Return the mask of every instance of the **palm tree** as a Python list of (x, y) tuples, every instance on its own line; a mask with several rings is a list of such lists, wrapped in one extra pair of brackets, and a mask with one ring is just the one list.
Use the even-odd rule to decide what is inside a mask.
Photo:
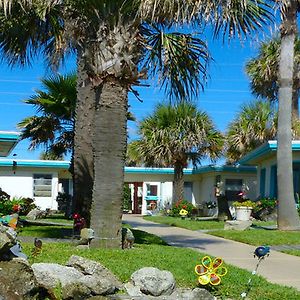
[(21, 130), (21, 139), (29, 139), (30, 141), (29, 150), (32, 150), (41, 145), (45, 147), (45, 155), (50, 154), (55, 157), (60, 157), (65, 154), (73, 152), (73, 147), (74, 117), (76, 98), (76, 74), (71, 74), (67, 75), (57, 75), (42, 79), (41, 81), (43, 90), (36, 90), (36, 94), (23, 102), (32, 105), (36, 108), (37, 115), (27, 117), (20, 122), (18, 126)]
[[(280, 46), (280, 38), (275, 38), (270, 41), (261, 43), (257, 57), (250, 60), (246, 65), (246, 71), (250, 78), (251, 82), (251, 88), (254, 95), (264, 98), (271, 101), (277, 101), (278, 99), (279, 80), (278, 73), (279, 66)], [(292, 105), (293, 115), (298, 118), (299, 116), (299, 103), (298, 105), (299, 97), (300, 81), (298, 72), (294, 72), (293, 87), (293, 92)], [(300, 62), (300, 39), (296, 37), (294, 48), (294, 62), (297, 66)]]
[(240, 111), (235, 119), (229, 124), (226, 136), (227, 138), (227, 148), (226, 155), (227, 159), (230, 163), (235, 162), (240, 158), (270, 139), (273, 139), (276, 135), (277, 115), (274, 108), (267, 102), (259, 100), (242, 106)]
[[(3, 0), (0, 4), (4, 6), (6, 12), (1, 19), (0, 45), (5, 55), (12, 62), (26, 62), (40, 50), (55, 62), (67, 51), (76, 50), (78, 65), (77, 95), (74, 160), (75, 184), (75, 196), (85, 204), (92, 198), (92, 215), (90, 223), (98, 237), (93, 243), (116, 247), (119, 243), (118, 233), (121, 225), (121, 207), (123, 188), (123, 171), (126, 136), (127, 93), (146, 75), (142, 67), (160, 72), (160, 80), (168, 93), (181, 100), (197, 95), (203, 82), (201, 77), (206, 75), (206, 66), (208, 58), (206, 44), (189, 34), (174, 34), (164, 33), (162, 29), (169, 29), (174, 23), (215, 24), (215, 35), (223, 31), (230, 36), (237, 34), (241, 36), (259, 28), (270, 18), (269, 7), (263, 0), (205, 1), (181, 1), (149, 0), (145, 1), (133, 0), (118, 0), (100, 1), (92, 0), (38, 1), (40, 2)], [(102, 170), (107, 170), (105, 177)]]
[(277, 171), (278, 191), (278, 228), (281, 230), (300, 230), (300, 223), (299, 216), (296, 209), (293, 191), (293, 173), (292, 162), (293, 162), (291, 145), (292, 139), (291, 130), (293, 83), (294, 74), (296, 70), (294, 66), (294, 43), (297, 33), (297, 12), (300, 7), (300, 1), (289, 0), (281, 1), (281, 17), (282, 21), (280, 29), (281, 36), (280, 37), (281, 42), (279, 66), (279, 86), (278, 97), (279, 101), (278, 116), (278, 137), (277, 160)]
[(208, 115), (204, 112), (198, 111), (195, 104), (183, 102), (175, 106), (160, 104), (155, 108), (153, 114), (143, 120), (139, 126), (140, 139), (136, 141), (131, 145), (135, 149), (135, 153), (139, 153), (139, 157), (135, 157), (139, 163), (140, 161), (147, 166), (156, 167), (174, 167), (174, 187), (173, 202), (183, 199), (184, 186), (183, 169), (187, 167), (189, 162), (192, 162), (194, 166), (200, 164), (203, 158), (208, 157), (214, 160), (222, 155), (223, 140), (223, 136), (215, 127)]

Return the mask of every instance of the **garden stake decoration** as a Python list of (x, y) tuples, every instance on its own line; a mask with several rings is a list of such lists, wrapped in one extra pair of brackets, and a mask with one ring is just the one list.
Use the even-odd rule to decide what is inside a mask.
[(179, 213), (180, 216), (182, 216), (180, 217), (184, 219), (187, 215), (188, 213), (188, 211), (184, 209), (181, 209)]
[(255, 270), (252, 271), (251, 276), (248, 281), (247, 285), (247, 289), (242, 294), (241, 292), (241, 297), (244, 298), (246, 297), (249, 292), (251, 288), (252, 277), (257, 274), (257, 270), (260, 264), (264, 258), (269, 256), (270, 250), (271, 249), (267, 246), (260, 246), (256, 248), (254, 252), (254, 257), (256, 257), (258, 258), (258, 262), (256, 266)]
[(221, 277), (226, 275), (227, 274), (227, 270), (223, 265), (222, 267), (223, 261), (221, 258), (216, 258), (212, 261), (211, 257), (207, 256), (205, 256), (204, 258), (203, 256), (201, 263), (203, 264), (197, 265), (195, 267), (195, 271), (198, 276), (199, 274), (198, 281), (201, 285), (205, 285), (210, 284), (214, 286), (219, 285), (221, 282)]

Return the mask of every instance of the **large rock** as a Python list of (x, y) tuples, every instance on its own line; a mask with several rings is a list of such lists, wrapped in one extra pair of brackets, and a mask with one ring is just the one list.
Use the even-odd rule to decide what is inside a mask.
[(8, 259), (10, 255), (10, 248), (17, 243), (17, 233), (11, 228), (0, 224), (0, 261), (3, 260), (8, 260)]
[(95, 261), (91, 260), (78, 256), (72, 255), (66, 265), (72, 267), (73, 267), (85, 275), (86, 275), (82, 282), (86, 284), (95, 294), (111, 294), (122, 288), (122, 284), (116, 277), (112, 272), (99, 263)]
[(44, 211), (37, 208), (36, 208), (32, 210), (25, 216), (30, 220), (34, 220), (38, 219), (43, 218), (45, 217), (47, 213)]
[[(137, 289), (143, 294), (155, 296), (166, 295), (171, 295), (175, 289), (176, 283), (174, 277), (172, 273), (168, 271), (162, 271), (156, 268), (150, 267), (145, 267), (135, 272), (131, 275), (131, 279), (135, 294)], [(126, 290), (130, 293), (130, 289)], [(134, 296), (137, 294), (133, 295)]]
[(224, 225), (224, 230), (233, 230), (242, 231), (248, 229), (249, 229), (252, 224), (252, 221), (246, 221), (234, 220), (232, 221), (226, 221)]
[(35, 299), (38, 288), (33, 271), (26, 260), (20, 259), (14, 259), (11, 261), (0, 261), (0, 299), (10, 300), (27, 299)]
[(122, 285), (113, 274), (99, 263), (76, 256), (72, 256), (69, 261), (67, 266), (63, 266), (58, 264), (40, 263), (33, 264), (32, 268), (39, 284), (47, 289), (53, 290), (56, 286), (61, 286), (61, 290), (63, 299), (84, 299), (92, 295), (105, 295), (115, 293)]

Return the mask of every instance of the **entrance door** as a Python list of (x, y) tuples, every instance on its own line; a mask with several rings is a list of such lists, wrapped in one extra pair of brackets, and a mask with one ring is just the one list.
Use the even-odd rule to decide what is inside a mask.
[(133, 213), (136, 214), (141, 214), (142, 207), (143, 193), (143, 183), (141, 182), (134, 182), (133, 185), (134, 185), (133, 200)]

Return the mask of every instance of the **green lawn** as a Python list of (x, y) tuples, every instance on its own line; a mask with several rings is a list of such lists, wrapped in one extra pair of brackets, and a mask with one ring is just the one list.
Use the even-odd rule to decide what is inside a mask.
[(281, 252), (296, 256), (300, 256), (300, 250), (284, 250)]
[[(167, 246), (159, 237), (151, 235), (141, 231), (134, 231), (136, 242), (134, 248), (130, 250), (108, 249), (97, 249), (81, 250), (77, 249), (70, 243), (44, 243), (42, 253), (34, 258), (30, 258), (30, 263), (37, 262), (48, 262), (65, 264), (68, 259), (71, 255), (79, 255), (100, 262), (112, 271), (121, 281), (125, 282), (129, 280), (132, 273), (142, 267), (149, 266), (171, 271), (175, 278), (178, 286), (192, 288), (197, 286), (197, 276), (194, 272), (195, 265), (199, 263), (204, 254), (188, 249)], [(228, 269), (227, 275), (223, 278), (220, 286), (211, 289), (212, 292), (221, 299), (231, 298), (232, 299), (240, 299), (239, 295), (246, 289), (248, 279), (251, 275), (249, 272), (229, 265), (225, 265)], [(269, 299), (279, 300), (286, 299), (300, 299), (300, 293), (294, 289), (268, 283), (265, 279), (255, 276), (253, 279), (253, 287), (248, 295), (250, 299), (258, 299), (262, 300)], [(22, 246), (25, 253), (30, 257), (32, 245), (23, 242)]]
[(45, 225), (41, 226), (35, 225), (27, 225), (18, 230), (18, 235), (21, 236), (29, 236), (43, 238), (62, 238), (71, 237), (72, 235), (73, 229), (72, 231), (72, 226), (49, 226)]
[(224, 222), (215, 220), (205, 221), (191, 220), (188, 218), (184, 220), (183, 220), (179, 217), (157, 216), (144, 216), (144, 219), (150, 221), (154, 222), (168, 225), (178, 227), (184, 228), (192, 230), (205, 230), (218, 229), (222, 229), (224, 226)]
[[(192, 220), (189, 218), (184, 219), (184, 220), (179, 217), (157, 216), (144, 216), (143, 218), (146, 220), (154, 222), (168, 225), (187, 229), (192, 230), (216, 230), (220, 229), (220, 230), (224, 228), (224, 223), (223, 221), (213, 220), (207, 220), (209, 221), (201, 220)], [(274, 222), (270, 222), (254, 221), (253, 224), (258, 227), (263, 226), (273, 225), (276, 223)]]
[(286, 231), (286, 232), (274, 230), (258, 229), (251, 229), (244, 231), (228, 231), (222, 230), (209, 232), (209, 234), (221, 237), (228, 239), (237, 241), (256, 246), (263, 245), (269, 245), (300, 244), (300, 232), (296, 232)]

